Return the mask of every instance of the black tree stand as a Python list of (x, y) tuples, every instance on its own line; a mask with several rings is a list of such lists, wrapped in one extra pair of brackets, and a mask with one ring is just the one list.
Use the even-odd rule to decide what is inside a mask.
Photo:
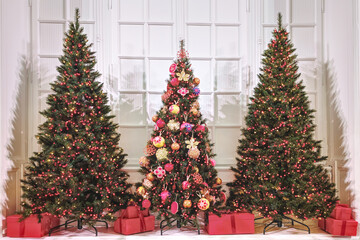
[[(64, 224), (61, 224), (50, 229), (49, 231), (49, 235), (50, 237), (52, 233), (55, 232), (61, 231), (60, 227), (65, 226), (65, 229), (67, 229), (69, 224), (74, 223), (72, 222), (77, 222), (77, 227), (77, 229), (81, 230), (82, 229), (87, 230), (91, 232), (93, 232), (92, 231), (86, 228), (83, 228), (83, 218), (79, 218), (81, 219), (73, 220), (66, 220)], [(95, 235), (98, 236), (98, 232), (96, 227), (94, 225), (90, 224), (90, 225), (95, 231)], [(108, 224), (106, 221), (100, 220), (96, 220), (93, 222), (100, 222), (105, 223), (106, 227), (107, 228), (108, 228)], [(68, 228), (76, 227), (76, 226), (72, 225)], [(58, 231), (55, 231), (56, 230)]]
[[(163, 235), (163, 231), (164, 232), (171, 229), (176, 226), (178, 228), (181, 228), (181, 222), (185, 220), (181, 217), (179, 221), (179, 219), (172, 218), (169, 222), (166, 220), (162, 220), (160, 223), (161, 235)], [(197, 224), (197, 220), (189, 220), (188, 223), (190, 223), (192, 226), (197, 228), (198, 234), (199, 236), (200, 234), (200, 228), (198, 222)], [(167, 226), (169, 228), (165, 230), (164, 230)], [(176, 225), (175, 224), (173, 225), (174, 222), (176, 222)]]
[[(266, 230), (272, 229), (271, 228), (276, 226), (278, 227), (282, 227), (283, 225), (283, 219), (291, 220), (290, 221), (292, 226), (295, 228), (294, 226), (294, 222), (295, 222), (306, 227), (307, 229), (308, 230), (304, 229), (296, 228), (296, 229), (304, 231), (308, 231), (308, 234), (310, 234), (310, 230), (309, 226), (301, 222), (291, 218), (284, 215), (281, 215), (281, 220), (277, 220), (275, 219), (264, 227), (263, 233), (265, 236)], [(257, 220), (262, 218), (264, 217), (262, 217), (254, 219)]]

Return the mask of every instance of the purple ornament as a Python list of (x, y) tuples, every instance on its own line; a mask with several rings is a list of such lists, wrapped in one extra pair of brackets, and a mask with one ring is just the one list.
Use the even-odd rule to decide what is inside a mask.
[(197, 96), (200, 94), (200, 89), (198, 87), (194, 87), (196, 88), (193, 88), (193, 93), (196, 97)]
[(192, 128), (192, 125), (186, 122), (185, 122), (181, 125), (180, 129), (183, 130), (184, 128), (186, 132), (191, 132)]

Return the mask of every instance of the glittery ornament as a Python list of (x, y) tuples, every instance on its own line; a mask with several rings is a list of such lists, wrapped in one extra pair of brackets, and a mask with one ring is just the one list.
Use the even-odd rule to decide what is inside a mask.
[(183, 181), (182, 184), (182, 189), (185, 190), (189, 188), (190, 188), (190, 183), (187, 181)]
[(142, 156), (139, 160), (139, 165), (142, 167), (148, 167), (149, 165), (149, 160), (144, 156)]
[(190, 140), (186, 140), (185, 142), (187, 145), (186, 147), (189, 149), (194, 148), (198, 146), (199, 142), (195, 140), (196, 139), (192, 137)]
[(143, 184), (142, 184), (144, 187), (149, 189), (152, 188), (153, 184), (150, 180), (146, 179), (144, 179), (143, 182)]
[(195, 85), (199, 85), (200, 83), (200, 79), (199, 78), (195, 78), (194, 77), (193, 82)]
[(159, 148), (163, 147), (165, 143), (165, 139), (163, 137), (159, 136), (155, 137), (154, 137), (153, 141), (153, 145), (158, 148)]
[(170, 130), (172, 131), (176, 131), (180, 129), (180, 123), (174, 120), (170, 120), (167, 125)]
[(166, 190), (162, 192), (161, 193), (160, 195), (163, 202), (169, 197), (171, 196), (171, 193)]
[(189, 90), (186, 88), (180, 88), (177, 92), (183, 97), (189, 93)]
[(150, 208), (151, 204), (151, 203), (148, 199), (144, 199), (142, 202), (142, 207), (145, 208)]
[(154, 173), (158, 178), (162, 178), (165, 174), (165, 170), (160, 166), (154, 171)]
[(192, 128), (192, 125), (186, 122), (185, 122), (181, 124), (180, 129), (181, 130), (185, 129), (186, 132), (191, 132)]
[(180, 110), (179, 106), (174, 104), (175, 105), (171, 105), (169, 108), (170, 113), (175, 115), (179, 113), (180, 111)]
[(165, 126), (165, 122), (161, 119), (159, 119), (156, 121), (156, 125), (160, 128), (163, 128)]
[(217, 185), (221, 185), (222, 183), (222, 179), (218, 177), (216, 179), (216, 183)]
[(201, 175), (199, 173), (195, 173), (193, 174), (192, 175), (193, 179), (196, 184), (202, 184), (203, 183), (203, 179)]
[(155, 122), (158, 120), (158, 115), (154, 115), (152, 118), (152, 121)]
[(191, 108), (190, 111), (194, 116), (199, 116), (199, 111), (195, 108)]
[(200, 94), (200, 89), (196, 87), (194, 88), (193, 89), (193, 93), (196, 97), (197, 96)]
[(180, 146), (177, 142), (174, 142), (173, 144), (172, 142), (171, 149), (175, 151), (179, 150)]
[(196, 101), (190, 105), (192, 106), (190, 107), (197, 108), (197, 110), (200, 106), (199, 102), (197, 101)]
[(197, 205), (200, 210), (206, 210), (208, 209), (210, 205), (209, 201), (205, 198), (201, 198), (198, 202), (198, 203)]
[(148, 144), (145, 149), (145, 151), (144, 151), (146, 155), (151, 156), (155, 154), (157, 149), (156, 150), (155, 146), (152, 145), (154, 144)]
[(171, 172), (173, 170), (174, 166), (172, 163), (168, 163), (164, 165), (166, 166), (164, 167), (167, 172)]
[(161, 161), (169, 159), (168, 158), (168, 150), (165, 148), (161, 148), (157, 150), (156, 154), (157, 160)]
[(178, 212), (178, 208), (179, 206), (177, 202), (175, 200), (171, 205), (171, 212), (172, 214), (176, 214)]
[(146, 189), (142, 186), (141, 186), (137, 188), (136, 193), (142, 196), (146, 194)]
[(203, 132), (205, 132), (206, 127), (203, 125), (198, 125), (196, 129), (196, 131)]
[(193, 147), (189, 149), (188, 154), (190, 158), (196, 159), (200, 156), (200, 152), (198, 148), (197, 147)]
[(177, 78), (173, 78), (170, 82), (171, 85), (175, 87), (177, 87), (179, 84), (180, 83), (178, 79)]
[(153, 173), (151, 172), (147, 174), (146, 177), (149, 181), (154, 181), (155, 179), (155, 177)]
[(185, 200), (184, 199), (183, 206), (185, 208), (189, 208), (193, 205), (192, 204), (191, 200), (187, 200), (189, 199)]
[(170, 74), (171, 73), (174, 73), (176, 70), (177, 66), (175, 63), (171, 65), (169, 69)]

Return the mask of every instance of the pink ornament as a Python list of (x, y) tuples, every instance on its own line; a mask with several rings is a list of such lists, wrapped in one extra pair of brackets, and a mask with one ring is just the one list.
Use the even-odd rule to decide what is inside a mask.
[(182, 184), (182, 189), (185, 190), (189, 188), (190, 188), (190, 183), (187, 181), (183, 181)]
[(185, 122), (181, 124), (180, 129), (181, 130), (185, 129), (186, 132), (191, 132), (192, 128), (192, 125), (186, 122)]
[(222, 202), (226, 202), (226, 194), (223, 192), (220, 193), (220, 198)]
[(198, 127), (197, 125), (196, 131), (203, 132), (205, 132), (205, 128), (206, 129), (204, 125), (199, 125)]
[(156, 124), (159, 128), (163, 128), (165, 126), (165, 122), (161, 119), (158, 119), (156, 123)]
[(164, 169), (160, 166), (154, 171), (154, 174), (159, 178), (163, 178), (163, 177), (165, 174), (166, 173)]
[(171, 196), (170, 191), (169, 193), (166, 189), (165, 191), (161, 192), (160, 196), (161, 196), (162, 201), (164, 201), (169, 197)]
[(179, 85), (179, 80), (177, 78), (173, 78), (170, 82), (172, 86), (174, 86), (175, 87)]
[(165, 164), (165, 169), (167, 172), (171, 172), (173, 170), (174, 166), (172, 163), (169, 163)]
[(158, 131), (159, 129), (159, 128), (156, 124), (154, 127), (154, 131)]
[(142, 207), (145, 208), (150, 208), (151, 204), (151, 203), (148, 199), (144, 199), (142, 202)]
[(215, 167), (216, 163), (217, 162), (213, 159), (210, 159), (210, 162), (213, 167)]
[(171, 65), (169, 69), (170, 74), (171, 73), (174, 73), (177, 67), (177, 66), (175, 63)]
[(177, 91), (182, 97), (183, 95), (183, 97), (189, 93), (188, 89), (186, 88), (181, 88)]
[(171, 210), (172, 214), (176, 214), (178, 211), (178, 204), (175, 200), (171, 205)]
[(201, 183), (206, 186), (208, 189), (209, 185), (205, 182)]

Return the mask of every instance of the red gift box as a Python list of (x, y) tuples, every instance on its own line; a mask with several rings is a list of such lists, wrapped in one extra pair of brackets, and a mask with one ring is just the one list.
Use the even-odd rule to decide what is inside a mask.
[(255, 232), (254, 221), (254, 215), (250, 213), (231, 213), (229, 214), (222, 214), (220, 217), (214, 214), (209, 214), (208, 218), (208, 222), (205, 226), (206, 231), (211, 235), (215, 235), (236, 234), (249, 234)]
[(211, 235), (218, 235), (233, 234), (232, 214), (222, 214), (220, 217), (214, 214), (209, 214), (208, 217), (208, 222), (205, 226), (206, 231)]
[(326, 231), (332, 234), (332, 235), (349, 236), (356, 236), (357, 234), (357, 230), (358, 222), (354, 220), (340, 220), (332, 218), (327, 218), (326, 221)]
[(350, 220), (351, 218), (351, 212), (352, 212), (351, 208), (347, 207), (349, 206), (345, 204), (337, 204), (334, 209), (330, 216), (332, 218), (339, 220)]
[(318, 219), (318, 227), (323, 230), (326, 231), (326, 219), (322, 218), (320, 219)]
[(24, 237), (42, 237), (47, 234), (50, 228), (51, 219), (50, 215), (46, 214), (42, 214), (42, 217), (40, 223), (37, 215), (32, 215), (24, 220), (25, 229), (24, 230)]
[(7, 236), (10, 237), (22, 237), (24, 233), (24, 221), (19, 222), (22, 216), (20, 215), (10, 215), (12, 216), (8, 216), (6, 220), (7, 222)]
[(252, 234), (255, 232), (254, 221), (254, 215), (250, 213), (234, 213), (233, 215), (234, 219), (235, 231), (234, 233), (239, 234)]
[[(147, 208), (147, 210), (140, 211), (139, 207), (133, 206), (129, 206), (125, 211), (124, 209), (120, 217), (115, 221), (114, 226), (114, 231), (118, 233), (123, 233), (121, 234), (128, 235), (147, 231), (153, 231), (155, 226), (155, 216), (149, 216), (149, 212)], [(136, 210), (136, 217), (133, 211)], [(133, 218), (129, 218), (130, 215)]]

